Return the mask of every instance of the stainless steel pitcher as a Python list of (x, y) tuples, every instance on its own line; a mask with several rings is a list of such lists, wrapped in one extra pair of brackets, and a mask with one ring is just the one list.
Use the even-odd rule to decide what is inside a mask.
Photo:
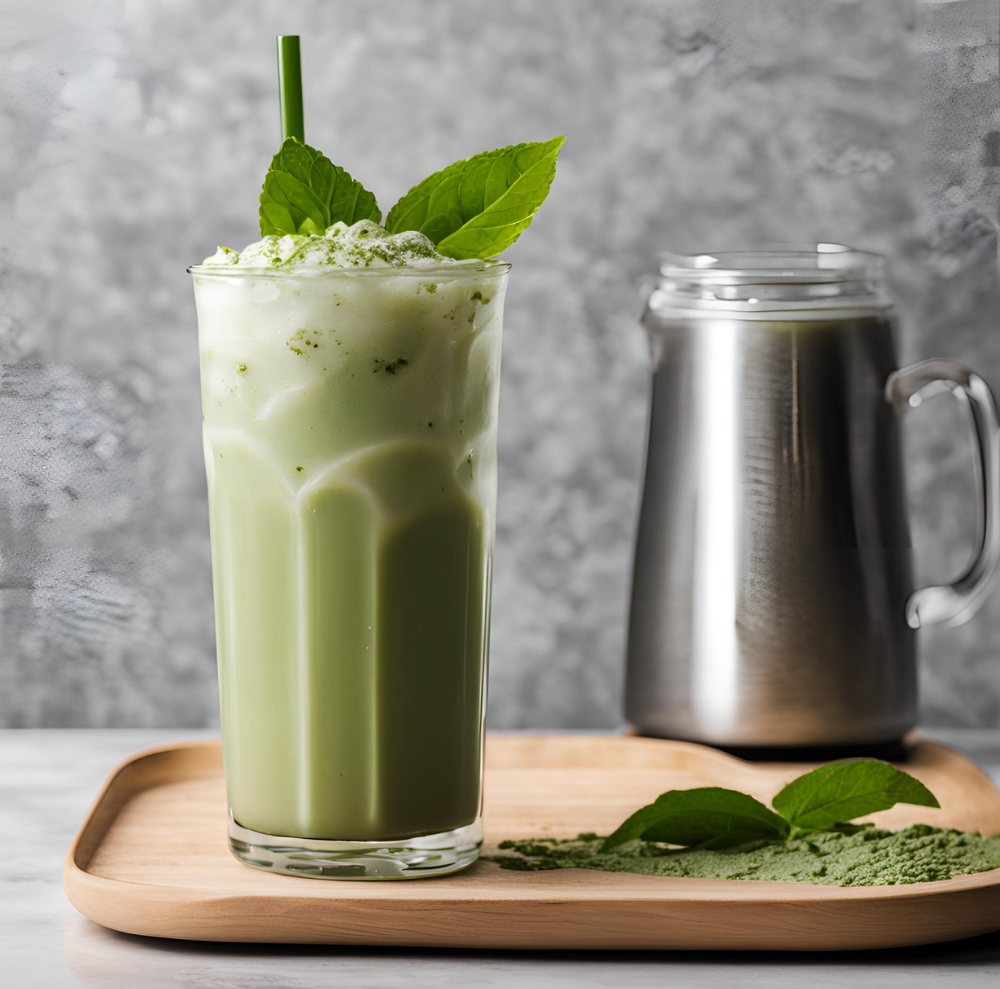
[[(650, 337), (653, 383), (645, 480), (635, 557), (628, 649), (626, 717), (642, 733), (736, 747), (874, 746), (898, 740), (916, 721), (915, 629), (930, 623), (963, 623), (987, 596), (1000, 556), (1000, 454), (996, 405), (985, 381), (961, 364), (937, 359), (897, 370), (891, 303), (884, 288), (882, 258), (838, 245), (818, 245), (665, 259), (643, 320)], [(966, 574), (952, 585), (914, 589), (898, 417), (940, 391), (949, 391), (971, 410), (978, 446), (980, 547)]]

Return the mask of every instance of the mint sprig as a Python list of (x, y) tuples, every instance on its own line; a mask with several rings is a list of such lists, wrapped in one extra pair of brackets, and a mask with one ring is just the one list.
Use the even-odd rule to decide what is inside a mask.
[(560, 136), (546, 142), (527, 143), (485, 152), (455, 163), (423, 180), (396, 203), (389, 212), (385, 226), (391, 234), (415, 229), (428, 237), (441, 254), (458, 259), (491, 258), (511, 246), (528, 226), (547, 195), (555, 174), (556, 157), (566, 137)]
[(345, 171), (312, 147), (289, 136), (273, 158), (264, 180), (259, 211), (261, 235), (308, 234), (322, 235), (330, 225), (341, 221), (349, 225), (364, 219), (380, 222), (381, 214), (374, 195)]
[(800, 776), (782, 789), (772, 800), (773, 811), (749, 795), (735, 790), (713, 787), (668, 791), (634, 813), (605, 840), (600, 851), (608, 852), (630, 840), (652, 841), (682, 846), (720, 849), (756, 841), (778, 841), (800, 832), (833, 831), (852, 833), (866, 826), (848, 824), (852, 819), (891, 808), (898, 803), (935, 807), (940, 804), (923, 783), (891, 765), (878, 760), (852, 759), (832, 763)]
[[(531, 222), (548, 193), (555, 173), (556, 158), (565, 138), (558, 137), (546, 142), (527, 143), (489, 151), (457, 162), (421, 181), (391, 208), (384, 227), (392, 234), (415, 230), (427, 236), (440, 254), (457, 259), (492, 259), (516, 241)], [(362, 220), (380, 221), (382, 215), (373, 193), (318, 151), (294, 137), (287, 137), (272, 160), (260, 197), (260, 230), (262, 236), (291, 234), (322, 235), (330, 225), (341, 221), (350, 225)]]

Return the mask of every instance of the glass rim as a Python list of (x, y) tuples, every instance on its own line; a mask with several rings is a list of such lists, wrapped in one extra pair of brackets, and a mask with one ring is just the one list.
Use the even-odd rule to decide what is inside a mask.
[(451, 278), (497, 276), (507, 274), (512, 266), (510, 262), (488, 260), (471, 265), (436, 263), (425, 265), (383, 265), (367, 267), (340, 267), (332, 265), (319, 265), (296, 269), (260, 267), (249, 267), (241, 268), (237, 265), (214, 265), (198, 264), (187, 267), (186, 271), (193, 276), (206, 276), (210, 278), (236, 278), (240, 279), (263, 278), (352, 278), (357, 277), (380, 278), (408, 277), (413, 278)]
[(726, 251), (689, 254), (662, 252), (659, 256), (659, 272), (664, 278), (687, 282), (715, 284), (836, 282), (878, 279), (885, 269), (885, 257), (874, 252), (857, 249), (843, 244), (819, 242), (815, 243), (776, 243)]

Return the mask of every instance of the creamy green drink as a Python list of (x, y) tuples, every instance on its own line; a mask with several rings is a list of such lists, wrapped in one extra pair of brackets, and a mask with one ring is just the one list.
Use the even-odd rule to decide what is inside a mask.
[(298, 38), (278, 37), (283, 141), (266, 174), (260, 198), (260, 239), (239, 253), (224, 247), (193, 268), (199, 327), (205, 458), (208, 484), (224, 763), (229, 806), (229, 848), (245, 864), (290, 875), (352, 879), (415, 878), (446, 874), (473, 863), (481, 848), (483, 745), (497, 477), (497, 421), (503, 304), (509, 265), (495, 259), (525, 231), (549, 191), (562, 138), (501, 148), (455, 162), (414, 186), (383, 216), (372, 192), (304, 141)]
[(238, 255), (224, 251), (194, 269), (198, 313), (225, 761), (231, 813), (240, 827), (269, 835), (365, 842), (453, 832), (478, 823), (490, 575), (495, 521), (497, 408), (503, 299), (508, 265), (446, 259), (418, 232), (390, 236), (372, 221), (333, 225), (324, 236), (269, 237)]

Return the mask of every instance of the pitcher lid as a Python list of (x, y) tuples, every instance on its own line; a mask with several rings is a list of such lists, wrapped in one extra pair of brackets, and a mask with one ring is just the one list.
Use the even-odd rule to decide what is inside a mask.
[(764, 245), (754, 248), (687, 255), (663, 252), (659, 259), (659, 281), (648, 302), (651, 309), (733, 311), (745, 313), (761, 313), (809, 311), (828, 309), (885, 309), (892, 305), (884, 284), (885, 260), (880, 255), (839, 244), (838, 243)]

